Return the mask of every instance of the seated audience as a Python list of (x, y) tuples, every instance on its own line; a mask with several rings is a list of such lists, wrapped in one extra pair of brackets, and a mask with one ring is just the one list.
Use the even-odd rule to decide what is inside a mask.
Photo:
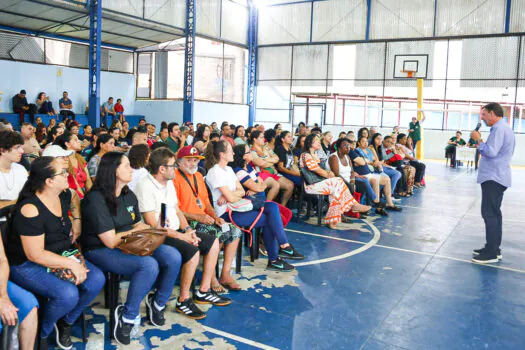
[(93, 137), (93, 130), (90, 124), (83, 126), (83, 133), (81, 136), (81, 141), (86, 140), (90, 142), (92, 141)]
[(98, 169), (100, 163), (102, 158), (106, 153), (113, 152), (115, 147), (115, 140), (111, 135), (107, 134), (101, 134), (97, 140), (96, 146), (90, 154), (89, 153), (87, 166), (89, 174), (94, 184)]
[(394, 167), (403, 175), (398, 184), (399, 189), (397, 192), (402, 197), (410, 197), (413, 193), (414, 182), (416, 169), (410, 165), (404, 162), (405, 155), (401, 151), (401, 150), (395, 147), (395, 139), (391, 136), (385, 136), (381, 150), (383, 159), (385, 163)]
[(100, 135), (105, 134), (107, 134), (107, 130), (99, 128), (95, 128), (94, 132), (92, 136), (92, 141), (91, 139), (90, 144), (82, 149), (81, 154), (86, 160), (90, 157), (89, 156), (93, 151), (96, 147), (97, 142)]
[(69, 156), (69, 161), (67, 169), (68, 171), (68, 178), (69, 188), (76, 191), (80, 199), (83, 199), (85, 195), (92, 187), (92, 180), (88, 173), (87, 164), (83, 157), (79, 153), (81, 149), (81, 144), (77, 136), (69, 131), (67, 131), (54, 142), (63, 149), (72, 152)]
[(330, 170), (337, 176), (344, 180), (352, 194), (356, 191), (362, 194), (366, 194), (369, 200), (376, 209), (376, 213), (385, 216), (388, 214), (384, 211), (384, 206), (374, 191), (368, 179), (354, 171), (352, 164), (348, 155), (350, 151), (350, 147), (351, 141), (342, 138), (337, 140), (335, 146), (336, 152), (330, 156), (328, 164)]
[(199, 160), (205, 159), (199, 155), (198, 150), (192, 146), (186, 146), (180, 150), (177, 157), (179, 166), (175, 173), (174, 181), (179, 203), (179, 207), (188, 221), (188, 224), (199, 233), (206, 233), (218, 238), (220, 245), (224, 247), (224, 260), (221, 275), (219, 281), (213, 274), (211, 285), (212, 290), (217, 293), (224, 292), (224, 288), (234, 291), (239, 291), (240, 287), (235, 281), (230, 273), (232, 263), (235, 257), (239, 240), (242, 236), (242, 231), (233, 224), (227, 224), (224, 219), (217, 216), (212, 205), (209, 200), (209, 194), (203, 177), (198, 171)]
[(36, 125), (35, 137), (38, 143), (41, 148), (45, 146), (47, 143), (47, 127), (42, 123)]
[(356, 142), (360, 143), (361, 138), (365, 137), (368, 140), (370, 138), (370, 134), (368, 128), (364, 127), (358, 130), (358, 133), (356, 138)]
[[(114, 110), (114, 106), (113, 97), (109, 97), (107, 101), (103, 103), (100, 109), (100, 114), (101, 120), (111, 120), (116, 117), (116, 111)], [(112, 119), (107, 119), (110, 118)]]
[(54, 143), (57, 137), (63, 134), (65, 128), (60, 126), (60, 124), (56, 126), (55, 126), (48, 132), (48, 136), (46, 146), (48, 146)]
[(120, 131), (120, 137), (119, 141), (122, 143), (126, 143), (127, 145), (131, 145), (132, 143), (131, 139), (128, 136), (130, 129), (130, 127), (129, 122), (124, 120), (123, 122), (122, 120), (122, 127)]
[[(256, 130), (251, 132), (251, 140), (252, 146), (251, 150), (252, 154), (252, 163), (260, 174), (260, 175), (264, 182), (270, 189), (267, 195), (268, 201), (273, 201), (278, 195), (281, 190), (283, 191), (280, 203), (285, 207), (293, 193), (294, 185), (291, 181), (279, 174), (275, 167), (275, 166), (279, 161), (279, 157), (270, 149), (266, 146), (264, 133), (259, 130)], [(271, 141), (274, 142), (275, 134), (275, 130), (271, 129), (271, 133), (266, 133), (271, 136)]]
[(165, 143), (169, 148), (172, 152), (176, 154), (180, 148), (184, 147), (184, 146), (186, 142), (185, 136), (181, 133), (180, 127), (177, 123), (173, 122), (168, 125), (168, 128), (169, 136), (166, 140)]
[(244, 126), (240, 125), (238, 125), (235, 130), (234, 135), (234, 140), (236, 145), (245, 144), (247, 143), (246, 139), (245, 130)]
[(149, 157), (152, 150), (145, 144), (138, 144), (131, 147), (128, 154), (130, 165), (132, 169), (132, 180), (127, 185), (133, 192), (136, 186), (142, 178), (148, 175), (147, 167), (149, 162)]
[[(37, 112), (41, 114), (46, 114), (53, 117), (57, 115), (57, 114), (52, 105), (52, 103), (49, 98), (44, 92), (40, 92), (36, 100)], [(37, 124), (42, 122), (40, 119), (40, 121), (36, 120)]]
[(24, 140), (24, 153), (33, 155), (39, 157), (42, 151), (40, 146), (34, 135), (34, 128), (32, 124), (28, 123), (23, 123), (21, 127), (20, 133)]
[[(140, 256), (124, 253), (118, 248), (121, 238), (133, 232), (152, 227), (142, 222), (137, 199), (135, 195), (126, 185), (130, 182), (132, 173), (128, 158), (124, 154), (117, 152), (109, 152), (102, 158), (99, 169), (100, 176), (96, 178), (91, 191), (87, 194), (82, 203), (82, 214), (84, 218), (81, 240), (86, 258), (91, 261), (105, 272), (111, 272), (130, 277), (130, 282), (125, 304), (118, 306), (115, 312), (116, 320), (115, 329), (111, 330), (117, 342), (122, 345), (128, 345), (130, 341), (130, 335), (134, 321), (140, 314), (140, 303), (146, 297), (146, 308), (149, 321), (153, 326), (163, 326), (165, 322), (164, 314), (180, 269), (181, 261), (181, 255), (176, 249), (164, 244), (158, 247), (151, 256)], [(156, 291), (152, 293), (149, 292), (155, 283)]]
[(161, 211), (162, 204), (166, 205), (166, 226), (168, 233), (165, 243), (177, 249), (182, 256), (181, 281), (180, 293), (176, 305), (176, 311), (192, 319), (201, 319), (207, 316), (196, 306), (191, 298), (190, 289), (201, 255), (203, 256), (203, 273), (199, 289), (196, 290), (193, 296), (195, 303), (202, 304), (212, 304), (218, 306), (225, 306), (230, 304), (232, 300), (220, 296), (211, 289), (211, 281), (217, 262), (219, 251), (219, 243), (215, 236), (195, 231), (188, 223), (178, 204), (178, 198), (173, 181), (175, 174), (176, 161), (175, 154), (165, 147), (161, 147), (151, 153), (149, 164), (150, 173), (137, 184), (136, 191), (140, 210), (146, 223), (153, 226), (157, 226)]
[(279, 161), (277, 164), (277, 169), (279, 172), (281, 174), (289, 180), (293, 182), (295, 186), (302, 186), (301, 174), (298, 167), (293, 153), (291, 147), (293, 140), (292, 134), (288, 131), (282, 131), (277, 140), (277, 145), (275, 149), (275, 154), (279, 157)]
[[(249, 165), (252, 159), (252, 155), (248, 145), (237, 145), (234, 149), (234, 161), (229, 163), (229, 166), (233, 168), (238, 180), (242, 185), (248, 196), (258, 196), (266, 200), (266, 196), (265, 192), (266, 186), (255, 170)], [(280, 235), (281, 231), (277, 229), (275, 238), (278, 242), (279, 246), (278, 255), (280, 258), (296, 260), (304, 260), (304, 255), (300, 254), (289, 242), (286, 234)], [(264, 207), (266, 212), (271, 212), (275, 210), (274, 208), (276, 204), (280, 214), (285, 210), (290, 211), (288, 217), (291, 218), (291, 211), (284, 206), (279, 207), (280, 205), (274, 202), (266, 201)], [(274, 131), (274, 129), (268, 129)]]
[[(11, 278), (13, 282), (37, 295), (47, 298), (47, 302), (43, 308), (43, 316), (40, 336), (47, 339), (54, 327), (59, 348), (72, 349), (71, 327), (84, 310), (96, 297), (104, 286), (105, 278), (102, 272), (88, 260), (83, 261), (69, 258), (79, 252), (72, 246), (77, 236), (70, 237), (72, 223), (68, 214), (73, 193), (68, 189), (67, 170), (63, 168), (58, 159), (43, 156), (32, 163), (30, 174), (21, 192), (8, 225), (8, 257), (11, 264)], [(79, 211), (73, 215), (72, 220), (81, 220)]]
[(40, 116), (36, 116), (34, 125), (36, 126), (41, 123), (43, 122), (41, 117)]
[(73, 108), (72, 101), (69, 99), (67, 90), (63, 92), (63, 96), (64, 97), (59, 100), (59, 107), (60, 111), (59, 114), (62, 115), (62, 120), (64, 120), (70, 117), (71, 117), (71, 119), (75, 120), (75, 113), (73, 112)]
[(210, 134), (211, 132), (210, 127), (205, 124), (202, 124), (202, 125), (198, 127), (194, 138), (192, 142), (192, 145), (198, 150), (200, 154), (204, 154), (208, 145), (209, 139), (210, 141)]
[(221, 126), (221, 138), (219, 139), (229, 142), (233, 149), (234, 145), (235, 147), (235, 142), (233, 138), (232, 137), (232, 130), (227, 122), (223, 122)]
[(295, 143), (295, 145), (293, 149), (294, 160), (295, 164), (299, 164), (299, 159), (301, 154), (302, 154), (304, 146), (304, 142), (306, 137), (306, 135), (300, 135), (296, 137), (294, 141)]
[(275, 130), (277, 136), (279, 136), (283, 130), (282, 125), (283, 124), (278, 123), (276, 124), (275, 125), (273, 129)]
[(445, 157), (450, 159), (450, 167), (455, 167), (456, 165), (456, 148), (459, 147), (465, 146), (467, 144), (463, 138), (462, 140), (462, 135), (461, 131), (458, 130), (455, 137), (450, 138), (445, 149)]
[(405, 161), (410, 165), (416, 169), (415, 180), (414, 186), (417, 188), (420, 188), (425, 175), (426, 165), (415, 158), (413, 150), (410, 150), (407, 146), (407, 135), (402, 133), (398, 135), (396, 148), (405, 155)]
[(215, 132), (212, 132), (210, 135), (210, 142), (215, 141), (219, 141), (220, 139), (220, 134)]
[(118, 116), (120, 121), (122, 122), (125, 121), (124, 110), (124, 108), (121, 102), (123, 101), (119, 98), (114, 106), (114, 110), (117, 117)]
[[(12, 282), (8, 280), (10, 272), (10, 270), (3, 243), (0, 239), (0, 335), (3, 327), (19, 325), (18, 335), (19, 345), (21, 350), (33, 350), (37, 334), (38, 324), (38, 316), (37, 309), (39, 305), (34, 295)], [(0, 231), (4, 231), (5, 227), (4, 226)]]
[(326, 132), (322, 134), (321, 135), (321, 148), (317, 151), (317, 155), (321, 163), (320, 164), (322, 168), (325, 168), (326, 164), (331, 153), (331, 144), (333, 137), (332, 133), (330, 132)]
[[(376, 172), (375, 167), (379, 165), (378, 161), (374, 159), (371, 150), (368, 149), (368, 140), (364, 136), (359, 140), (358, 147), (351, 151), (350, 152), (350, 157), (353, 162), (355, 171), (359, 174), (367, 178), (374, 189), (377, 198), (380, 198), (380, 186), (383, 186), (383, 193), (385, 194), (386, 204), (385, 208), (389, 210), (400, 211), (401, 208), (397, 207), (393, 204), (391, 193), (391, 182), (389, 177), (385, 173)], [(383, 215), (387, 213), (379, 213)]]
[(391, 166), (385, 163), (383, 156), (383, 139), (381, 134), (375, 132), (371, 139), (371, 143), (368, 148), (372, 151), (374, 159), (378, 165), (375, 167), (381, 172), (389, 176), (391, 183), (391, 192), (392, 194), (396, 193), (395, 189), (396, 189), (398, 181), (401, 179), (402, 175), (398, 170)]
[[(367, 212), (372, 208), (360, 204), (353, 198), (343, 179), (334, 177), (334, 173), (321, 168), (319, 159), (316, 153), (321, 147), (321, 142), (317, 134), (310, 134), (305, 138), (304, 151), (300, 156), (299, 167), (308, 169), (306, 170), (312, 172), (325, 179), (318, 182), (310, 184), (305, 184), (305, 192), (309, 194), (329, 195), (329, 206), (328, 211), (324, 219), (325, 224), (330, 228), (334, 229), (338, 223), (342, 221), (342, 214), (350, 210), (357, 212)], [(322, 210), (320, 207), (318, 210)]]
[(277, 205), (270, 205), (262, 212), (255, 210), (244, 212), (228, 212), (228, 203), (235, 203), (241, 200), (245, 196), (245, 192), (242, 186), (231, 167), (226, 165), (234, 160), (231, 144), (224, 140), (210, 142), (206, 154), (206, 162), (208, 170), (206, 181), (212, 193), (213, 202), (216, 214), (227, 222), (231, 222), (239, 226), (243, 226), (248, 227), (255, 223), (254, 228), (263, 228), (263, 238), (268, 254), (268, 262), (267, 269), (282, 272), (292, 272), (295, 268), (284, 260), (278, 257), (278, 248), (275, 238), (277, 236), (285, 236), (284, 229)]
[(166, 142), (166, 141), (169, 137), (168, 127), (166, 126), (161, 126), (159, 134), (159, 137), (162, 142)]
[(150, 123), (148, 123), (147, 125), (146, 123), (147, 138), (147, 142), (150, 147), (155, 143), (158, 141), (158, 137), (155, 133), (156, 131), (156, 127), (154, 124)]
[[(13, 205), (14, 205), (28, 177), (26, 169), (22, 165), (18, 164), (22, 158), (24, 141), (21, 135), (15, 132), (8, 130), (0, 130), (0, 178), (3, 180), (0, 180), (0, 209)], [(6, 221), (6, 217), (0, 217), (0, 224)]]
[(12, 103), (13, 111), (19, 115), (20, 124), (24, 123), (24, 118), (25, 114), (29, 114), (31, 124), (34, 124), (34, 117), (37, 111), (37, 108), (35, 104), (28, 104), (26, 96), (26, 91), (22, 89), (19, 93), (12, 98)]

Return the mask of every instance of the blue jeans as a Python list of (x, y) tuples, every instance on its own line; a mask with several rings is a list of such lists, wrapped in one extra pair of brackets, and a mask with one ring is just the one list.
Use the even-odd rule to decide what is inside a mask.
[(302, 180), (300, 176), (297, 176), (286, 174), (283, 173), (282, 175), (289, 180), (293, 182), (295, 186), (302, 186)]
[(400, 172), (394, 168), (389, 168), (391, 167), (384, 166), (383, 169), (383, 173), (384, 173), (389, 176), (389, 177), (391, 181), (391, 193), (395, 193), (395, 190), (397, 183), (401, 177), (402, 176)]
[(27, 261), (21, 265), (11, 266), (11, 279), (20, 286), (38, 295), (49, 299), (43, 308), (44, 312), (42, 323), (41, 337), (44, 338), (48, 337), (57, 321), (62, 319), (69, 324), (73, 324), (81, 314), (86, 307), (93, 301), (100, 292), (105, 283), (105, 278), (103, 273), (95, 266), (86, 260), (86, 265), (89, 270), (86, 280), (78, 286), (66, 281), (60, 279), (51, 273), (47, 272), (47, 268), (29, 261)]
[[(11, 301), (16, 308), (18, 308), (18, 312), (17, 312), (19, 324), (23, 322), (32, 309), (39, 306), (38, 302), (33, 294), (20, 287), (14, 283), (8, 281), (7, 286), (7, 290), (8, 296)], [(0, 332), (2, 329), (2, 324), (0, 321)]]
[(363, 183), (366, 188), (366, 195), (371, 202), (375, 201), (377, 197), (368, 179), (366, 178), (360, 178), (356, 177), (355, 179), (356, 183), (361, 182), (359, 183)]
[[(282, 220), (279, 211), (278, 205), (273, 202), (265, 202), (264, 211), (254, 228), (262, 228), (264, 242), (268, 255), (269, 261), (274, 261), (277, 259), (279, 246), (276, 241), (281, 245), (289, 242), (284, 231)], [(255, 220), (259, 213), (259, 211), (251, 211), (247, 212), (233, 212), (232, 215), (233, 220), (238, 226), (245, 227), (249, 227)], [(230, 218), (227, 212), (221, 216), (225, 221), (230, 222)]]
[(140, 314), (140, 305), (143, 299), (151, 289), (157, 280), (157, 291), (155, 299), (156, 303), (160, 306), (165, 306), (170, 297), (180, 269), (182, 259), (178, 250), (172, 247), (165, 245), (161, 245), (152, 256), (139, 256), (127, 254), (118, 249), (101, 248), (86, 252), (85, 256), (105, 272), (110, 272), (122, 275), (131, 276), (127, 297), (124, 307), (123, 316), (126, 320), (133, 320)]

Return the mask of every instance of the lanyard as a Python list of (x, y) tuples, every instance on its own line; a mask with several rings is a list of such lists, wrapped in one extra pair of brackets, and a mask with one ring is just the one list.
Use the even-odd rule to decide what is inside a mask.
[(193, 193), (196, 198), (198, 199), (198, 187), (196, 178), (194, 175), (193, 177), (195, 188), (196, 189), (194, 189), (185, 173), (179, 169), (179, 171), (183, 178), (185, 179)]

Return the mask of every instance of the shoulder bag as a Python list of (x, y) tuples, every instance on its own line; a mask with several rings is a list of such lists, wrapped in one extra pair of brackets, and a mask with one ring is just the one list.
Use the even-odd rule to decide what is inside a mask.
[(121, 237), (121, 241), (117, 247), (125, 253), (128, 254), (140, 256), (151, 256), (158, 247), (164, 243), (168, 231), (165, 229), (150, 228), (145, 230), (135, 231), (125, 236)]
[(306, 164), (305, 158), (305, 154), (304, 153), (300, 156), (302, 157), (303, 167), (300, 167), (300, 171), (303, 178), (306, 184), (309, 185), (317, 183), (322, 181), (326, 179), (325, 178), (312, 171), (309, 170)]

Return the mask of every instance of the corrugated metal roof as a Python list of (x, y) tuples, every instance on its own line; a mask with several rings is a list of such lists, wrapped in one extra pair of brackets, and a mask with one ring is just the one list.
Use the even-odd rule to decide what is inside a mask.
[[(85, 1), (33, 0), (1, 0), (0, 5), (0, 25), (4, 26), (33, 31), (43, 35), (48, 34), (59, 35), (76, 39), (89, 40), (89, 12), (85, 5)], [(184, 30), (178, 27), (118, 13), (117, 11), (103, 10), (102, 29), (102, 43), (137, 48), (154, 45), (184, 37)]]

